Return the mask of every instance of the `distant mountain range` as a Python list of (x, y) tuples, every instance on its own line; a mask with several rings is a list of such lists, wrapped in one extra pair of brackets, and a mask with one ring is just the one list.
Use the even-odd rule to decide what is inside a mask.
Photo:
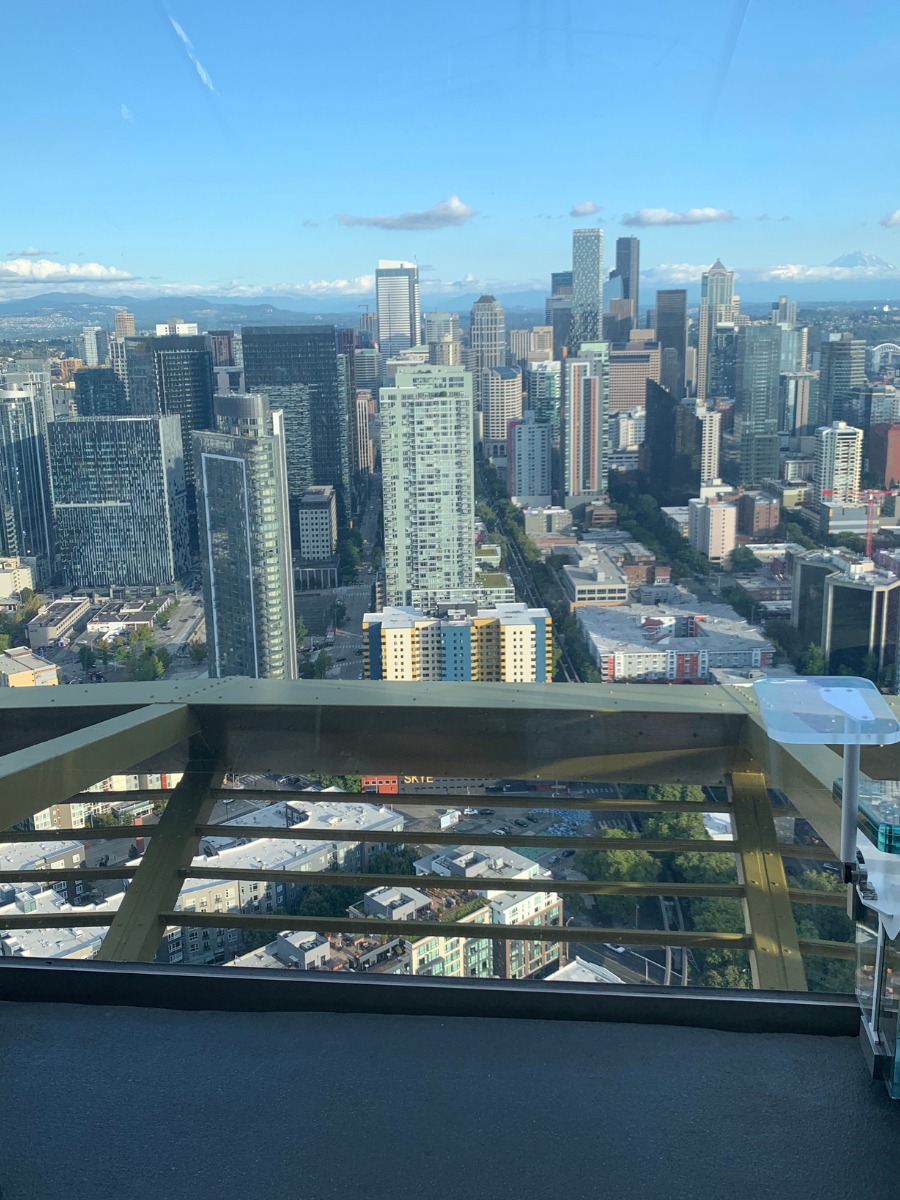
[[(115, 313), (124, 307), (134, 313), (138, 329), (146, 329), (175, 317), (199, 324), (203, 329), (237, 328), (242, 325), (317, 322), (355, 326), (362, 309), (375, 307), (375, 296), (342, 296), (326, 297), (263, 295), (250, 300), (192, 295), (147, 298), (125, 295), (115, 297), (58, 291), (0, 302), (0, 336), (16, 338), (75, 335), (84, 325), (100, 325), (112, 329)], [(786, 267), (784, 276), (765, 279), (738, 278), (735, 285), (743, 301), (752, 306), (772, 301), (781, 292), (802, 303), (883, 303), (900, 301), (900, 270), (876, 255), (857, 250), (833, 260), (824, 268), (802, 269), (795, 279)], [(506, 309), (510, 325), (541, 323), (547, 293), (539, 289), (495, 294)], [(422, 311), (447, 309), (467, 315), (480, 293), (429, 293), (426, 289), (422, 295)], [(642, 287), (644, 302), (652, 304), (656, 286), (675, 286), (644, 279)], [(699, 269), (697, 281), (686, 284), (690, 304), (696, 304), (699, 298)], [(846, 268), (849, 276), (828, 274)]]

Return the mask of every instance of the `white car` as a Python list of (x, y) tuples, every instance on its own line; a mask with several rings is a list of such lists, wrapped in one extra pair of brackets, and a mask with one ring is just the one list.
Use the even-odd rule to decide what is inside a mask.
[(471, 816), (478, 815), (478, 809), (470, 807), (463, 808), (463, 815), (467, 816)]

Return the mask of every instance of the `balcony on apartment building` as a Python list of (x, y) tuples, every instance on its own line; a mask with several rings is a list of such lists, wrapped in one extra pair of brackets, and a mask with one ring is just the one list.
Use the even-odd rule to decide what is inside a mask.
[[(19, 1200), (61, 1189), (69, 1197), (379, 1197), (741, 1197), (790, 1188), (813, 1197), (895, 1197), (900, 1177), (900, 1111), (896, 1053), (898, 947), (840, 884), (842, 753), (832, 745), (786, 745), (770, 737), (751, 687), (290, 683), (237, 679), (0, 691), (0, 890), (0, 1071), (4, 1086), (0, 1197)], [(34, 815), (71, 812), (99, 782), (131, 772), (161, 777), (162, 790), (121, 793), (121, 801), (155, 800), (159, 820), (72, 829)], [(292, 933), (310, 969), (260, 969), (212, 952), (208, 964), (187, 953), (225, 929), (258, 947)], [(312, 816), (274, 778), (310, 774), (400, 781), (390, 794), (326, 798)], [(265, 859), (230, 867), (221, 848), (255, 840), (329, 847), (322, 870)], [(442, 970), (468, 939), (488, 948), (480, 977), (406, 973), (426, 938), (440, 940)], [(265, 903), (265, 888), (296, 887), (353, 893), (354, 916), (317, 915)], [(862, 749), (863, 782), (900, 779), (898, 747), (869, 745)], [(366, 851), (415, 846), (415, 869), (374, 874)], [(329, 819), (330, 804), (388, 805), (399, 820)], [(222, 901), (193, 904), (189, 889), (220, 880)], [(54, 843), (88, 847), (80, 864), (53, 859)], [(229, 904), (226, 891), (260, 884), (259, 898)], [(522, 964), (523, 978), (498, 978), (497, 963)], [(40, 901), (56, 885), (81, 892)], [(538, 899), (522, 919), (518, 892)], [(341, 854), (362, 846), (357, 867)]]

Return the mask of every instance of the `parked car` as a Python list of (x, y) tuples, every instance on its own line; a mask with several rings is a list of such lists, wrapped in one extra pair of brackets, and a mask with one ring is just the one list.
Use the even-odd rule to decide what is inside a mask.
[(515, 825), (523, 828), (527, 828), (527, 821), (518, 817), (514, 822)]
[(493, 835), (498, 836), (505, 836), (508, 831), (502, 828), (498, 828), (491, 831)]
[(575, 849), (570, 848), (563, 851), (561, 857), (566, 858), (571, 858), (575, 853)]
[(495, 814), (495, 810), (491, 808), (481, 808), (479, 811), (479, 815), (490, 816)]

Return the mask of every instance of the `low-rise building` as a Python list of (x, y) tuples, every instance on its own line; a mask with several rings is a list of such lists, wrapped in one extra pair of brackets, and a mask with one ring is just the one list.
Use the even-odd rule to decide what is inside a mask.
[(727, 563), (736, 544), (737, 508), (732, 502), (711, 498), (690, 499), (688, 506), (688, 540), (693, 548), (707, 557), (711, 563), (722, 564)]
[(562, 585), (571, 610), (586, 606), (618, 606), (628, 603), (629, 582), (619, 566), (606, 551), (591, 547), (585, 542), (585, 548), (581, 555), (578, 566), (566, 565), (562, 568)]
[(328, 968), (332, 955), (331, 946), (328, 939), (321, 934), (309, 931), (286, 931), (278, 934), (276, 939), (265, 946), (239, 956), (223, 965), (230, 967), (306, 970), (324, 970)]
[(132, 633), (144, 629), (152, 630), (159, 609), (154, 606), (139, 601), (114, 601), (104, 605), (87, 620), (86, 629), (88, 633), (105, 638), (109, 638)]
[[(0, 870), (5, 872), (47, 869), (80, 869), (85, 860), (85, 845), (78, 841), (62, 841), (44, 842), (36, 840), (27, 842), (0, 843)], [(75, 876), (71, 879), (52, 883), (50, 887), (66, 900), (72, 901), (81, 896), (84, 890), (84, 881)], [(14, 882), (15, 891), (39, 891), (43, 889), (34, 885)]]
[(0, 558), (0, 600), (14, 598), (18, 599), (23, 589), (34, 589), (34, 576), (32, 567), (28, 561), (20, 558)]
[(36, 649), (55, 644), (71, 635), (88, 612), (91, 606), (87, 597), (68, 596), (53, 602), (41, 610), (26, 626), (26, 632), (31, 649)]
[(57, 666), (34, 654), (27, 647), (14, 647), (0, 654), (0, 687), (21, 687), (54, 686), (60, 682)]
[(499, 604), (492, 608), (481, 608), (474, 604), (451, 603), (427, 613), (408, 607), (389, 607), (363, 616), (364, 674), (369, 679), (393, 681), (433, 680), (471, 682), (549, 682), (552, 678), (552, 622), (549, 611), (515, 603)]
[(577, 617), (603, 682), (635, 681), (652, 682), (702, 682), (708, 679), (710, 670), (719, 667), (742, 671), (770, 667), (774, 660), (774, 646), (755, 629), (723, 605), (711, 606), (705, 614), (681, 607), (633, 605), (627, 608), (605, 610), (594, 608), (579, 609)]
[(525, 509), (523, 515), (526, 534), (530, 536), (535, 534), (556, 533), (570, 529), (573, 523), (573, 515), (571, 511), (558, 506), (545, 506), (547, 507)]

